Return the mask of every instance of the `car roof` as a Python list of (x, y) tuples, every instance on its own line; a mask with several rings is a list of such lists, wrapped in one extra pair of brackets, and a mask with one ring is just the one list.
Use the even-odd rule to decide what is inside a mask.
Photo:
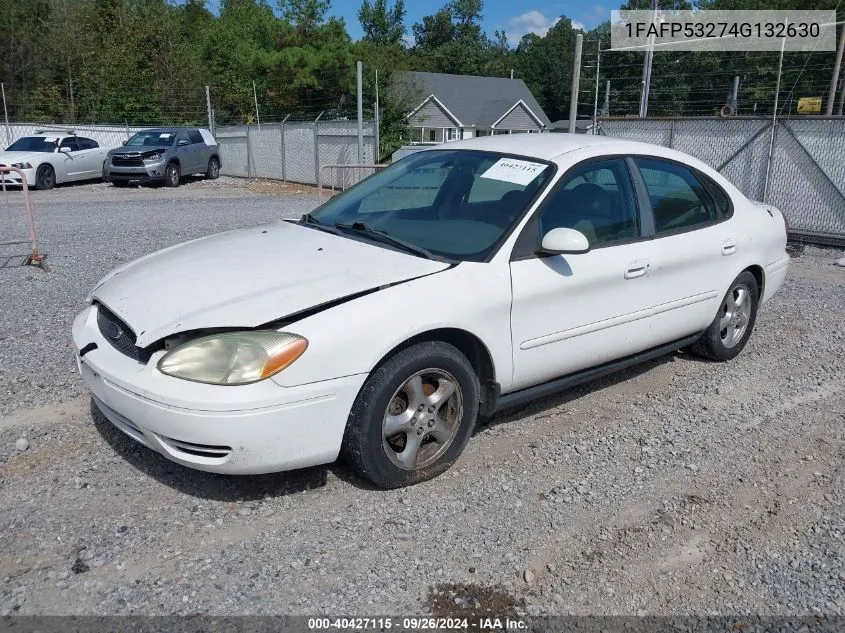
[(521, 134), (506, 134), (472, 138), (426, 147), (426, 149), (467, 149), (498, 152), (537, 158), (543, 160), (552, 160), (564, 154), (578, 150), (592, 148), (600, 151), (596, 153), (642, 153), (670, 157), (678, 154), (667, 148), (657, 145), (598, 135), (559, 133), (523, 133)]

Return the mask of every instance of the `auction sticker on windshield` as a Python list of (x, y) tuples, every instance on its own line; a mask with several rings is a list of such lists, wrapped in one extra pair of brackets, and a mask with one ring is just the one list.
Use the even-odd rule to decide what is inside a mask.
[(502, 158), (495, 163), (483, 173), (480, 177), (518, 184), (523, 186), (527, 185), (537, 177), (548, 165), (541, 163), (509, 158)]

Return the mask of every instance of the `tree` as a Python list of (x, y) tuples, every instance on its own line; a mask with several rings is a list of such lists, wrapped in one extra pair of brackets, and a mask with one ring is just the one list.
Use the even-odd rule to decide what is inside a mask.
[(443, 8), (434, 14), (429, 16), (424, 16), (422, 22), (413, 25), (413, 31), (415, 42), (415, 46), (425, 51), (431, 51), (445, 44), (454, 40), (456, 35), (456, 30), (452, 20), (452, 14), (450, 8)]
[(285, 20), (296, 26), (302, 33), (311, 33), (316, 27), (324, 22), (326, 14), (330, 6), (330, 0), (279, 0), (279, 7)]
[(372, 5), (369, 0), (364, 0), (358, 12), (358, 18), (364, 33), (364, 40), (381, 45), (397, 44), (401, 42), (406, 30), (404, 23), (406, 12), (404, 0), (396, 0), (392, 8), (388, 9), (386, 0), (375, 0)]

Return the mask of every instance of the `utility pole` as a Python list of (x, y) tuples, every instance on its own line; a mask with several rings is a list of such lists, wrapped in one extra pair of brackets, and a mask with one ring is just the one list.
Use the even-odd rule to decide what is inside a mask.
[[(648, 104), (652, 70), (654, 37), (651, 33), (649, 36), (649, 43), (646, 54), (643, 71), (641, 104), (639, 117), (646, 117), (648, 110)], [(652, 15), (651, 24), (655, 24), (657, 7), (657, 0), (652, 0), (652, 8), (651, 6)]]
[(358, 163), (363, 165), (363, 119), (362, 76), (362, 61), (357, 61), (356, 67), (357, 73), (357, 119), (358, 141)]
[(610, 88), (611, 84), (610, 80), (606, 80), (603, 112), (603, 116), (609, 116), (610, 112), (609, 113), (610, 105)]
[(260, 119), (258, 103), (257, 98), (256, 84), (254, 80), (252, 81), (254, 96), (254, 100), (256, 112), (256, 118), (259, 132), (261, 130), (260, 123)]
[(380, 121), (379, 104), (378, 81), (378, 72), (376, 67), (375, 72), (375, 109), (374, 113), (375, 125), (375, 150), (374, 163), (378, 163), (380, 160)]
[(735, 114), (738, 112), (738, 100), (739, 80), (740, 80), (739, 76), (735, 76), (733, 82), (730, 104)]
[(211, 104), (209, 85), (205, 85), (206, 104), (207, 108), (208, 128), (212, 135), (214, 134), (214, 123)]
[(576, 36), (575, 52), (572, 81), (569, 118), (569, 133), (576, 133), (576, 125), (578, 100), (580, 80), (580, 73), (583, 39), (583, 35), (580, 31)]
[[(770, 141), (767, 160), (762, 201), (767, 201), (771, 168), (777, 124), (777, 110), (779, 99), (779, 92), (781, 81), (784, 52), (785, 43), (785, 39), (782, 39), (777, 78), (776, 87), (774, 98)], [(786, 20), (784, 24), (786, 27)]]
[[(845, 24), (843, 24), (841, 30), (840, 36), (829, 93), (826, 108), (826, 114), (829, 116), (833, 114), (833, 110), (837, 87), (839, 82), (840, 69), (843, 55), (843, 49), (845, 49)], [(840, 115), (841, 113), (841, 100), (840, 102)]]

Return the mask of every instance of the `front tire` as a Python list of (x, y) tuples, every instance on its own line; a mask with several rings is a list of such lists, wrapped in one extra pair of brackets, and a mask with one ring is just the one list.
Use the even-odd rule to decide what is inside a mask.
[(211, 180), (219, 178), (220, 165), (220, 161), (215, 157), (209, 158), (206, 175), (206, 178)]
[(55, 170), (50, 164), (43, 164), (36, 170), (35, 188), (41, 190), (50, 190), (54, 188), (56, 181)]
[(180, 183), (180, 171), (179, 167), (176, 163), (172, 162), (166, 166), (165, 173), (165, 185), (169, 187), (178, 187)]
[(396, 488), (415, 484), (433, 478), (447, 470), (457, 459), (470, 439), (478, 415), (479, 397), (479, 380), (466, 356), (453, 346), (442, 342), (424, 342), (406, 348), (387, 360), (365, 382), (354, 403), (348, 421), (341, 454), (358, 474), (380, 488)]
[(690, 351), (704, 358), (715, 361), (727, 361), (737, 356), (745, 346), (755, 325), (759, 299), (759, 289), (755, 276), (748, 271), (744, 271), (734, 281), (723, 299), (716, 317), (698, 341), (690, 347)]

